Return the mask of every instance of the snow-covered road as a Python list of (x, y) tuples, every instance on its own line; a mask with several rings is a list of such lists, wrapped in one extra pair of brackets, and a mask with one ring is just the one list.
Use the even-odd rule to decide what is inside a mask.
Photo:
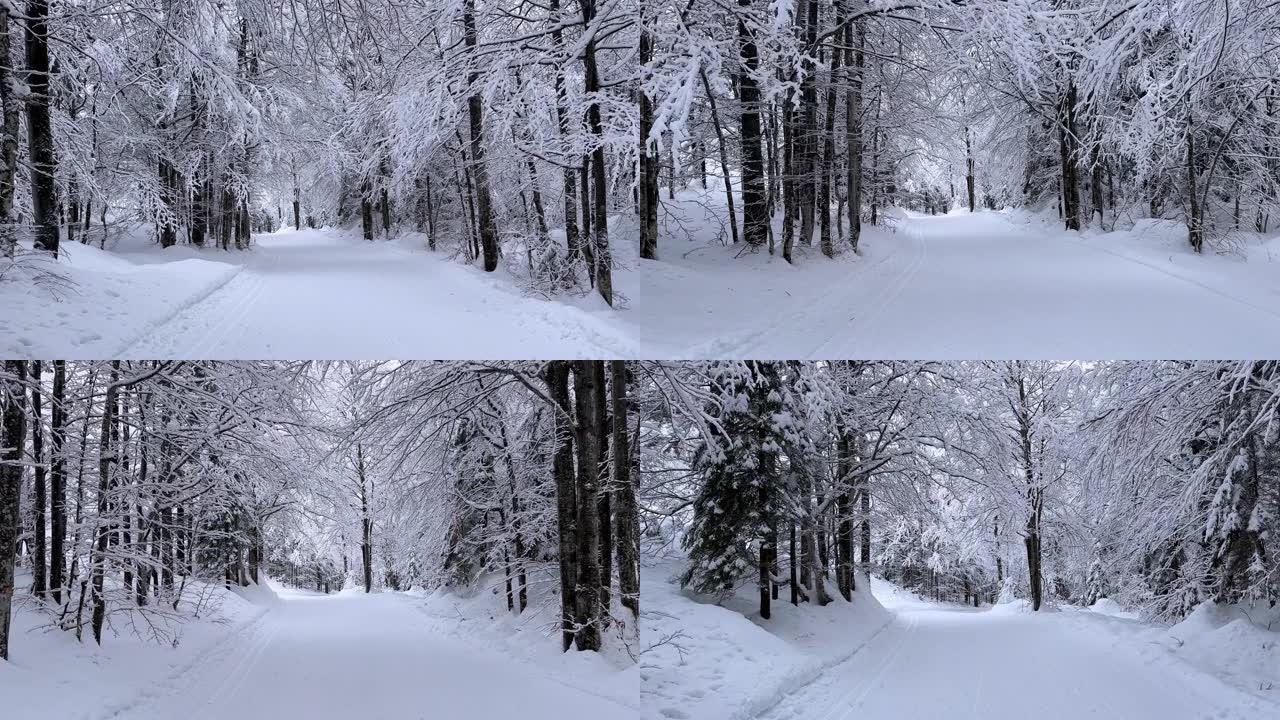
[(1008, 213), (957, 213), (941, 216), (909, 215), (895, 233), (869, 228), (863, 257), (825, 260), (812, 249), (792, 268), (778, 258), (740, 257), (714, 252), (681, 257), (676, 244), (648, 275), (655, 285), (641, 311), (646, 317), (641, 334), (666, 347), (657, 354), (670, 357), (1083, 358), (1255, 357), (1280, 354), (1280, 269), (1266, 262), (1228, 257), (1195, 257), (1180, 248), (1171, 255), (1147, 245), (1107, 247), (1109, 236), (1085, 237), (1026, 224)]
[(358, 717), (371, 719), (521, 717), (529, 720), (570, 717), (624, 718), (636, 715), (634, 710), (538, 673), (536, 668), (512, 662), (433, 632), (433, 620), (414, 606), (415, 598), (396, 593), (322, 595), (283, 590), (280, 604), (229, 642), (154, 693), (152, 699), (128, 707), (116, 716), (147, 720), (236, 718), (242, 720), (295, 717), (315, 720)]
[(1070, 618), (1070, 612), (1035, 615), (1002, 608), (977, 610), (910, 601), (895, 608), (897, 619), (850, 659), (827, 670), (815, 681), (781, 699), (761, 720), (928, 720), (939, 717), (960, 720), (1078, 720), (1085, 717), (1113, 720), (1252, 720), (1273, 717), (1277, 707), (1225, 685), (1219, 680), (1156, 652), (1144, 655), (1097, 628), (1099, 617)]
[(271, 358), (509, 358), (581, 356), (608, 357), (632, 354), (629, 342), (615, 324), (616, 313), (592, 297), (576, 303), (548, 301), (519, 295), (507, 281), (438, 256), (381, 241), (367, 242), (329, 231), (285, 231), (255, 236), (253, 251), (220, 256), (245, 265), (223, 286), (149, 331), (113, 357), (216, 359)]

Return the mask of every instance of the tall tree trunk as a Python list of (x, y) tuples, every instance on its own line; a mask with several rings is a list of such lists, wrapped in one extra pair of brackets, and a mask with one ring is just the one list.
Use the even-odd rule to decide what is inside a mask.
[[(594, 232), (593, 241), (597, 290), (608, 305), (613, 306), (612, 265), (608, 231), (607, 182), (605, 142), (599, 101), (592, 100), (588, 106), (587, 115), (589, 129), (595, 140), (591, 155), (593, 220)], [(583, 53), (584, 77), (584, 90), (590, 97), (596, 97), (601, 89), (596, 54), (595, 35), (588, 30), (589, 34)], [(580, 0), (584, 27), (589, 29), (595, 18), (595, 0)]]
[(371, 592), (373, 576), (373, 552), (372, 521), (369, 509), (369, 490), (362, 444), (357, 443), (357, 467), (358, 497), (360, 502), (361, 524), (361, 544), (362, 564), (365, 593)]
[(59, 217), (56, 178), (57, 167), (50, 116), (50, 71), (47, 22), (49, 6), (48, 0), (28, 0), (26, 15), (26, 83), (28, 93), (26, 97), (29, 157), (35, 247), (57, 255), (59, 242)]
[[(0, 62), (0, 109), (3, 113), (3, 126), (0, 135), (0, 256), (12, 256), (16, 248), (17, 234), (14, 200), (18, 154), (18, 140), (20, 129), (20, 116), (21, 100), (15, 96), (16, 78), (9, 62)], [(0, 6), (0, 58), (12, 58), (11, 4)]]
[(807, 0), (803, 9), (798, 9), (797, 14), (803, 13), (803, 40), (806, 56), (801, 60), (803, 71), (800, 83), (800, 125), (795, 169), (799, 218), (799, 242), (805, 246), (811, 246), (814, 230), (814, 210), (816, 190), (817, 154), (817, 112), (818, 104), (816, 80), (817, 66), (810, 56), (817, 53), (817, 36), (820, 12), (819, 0)]
[(577, 516), (575, 526), (577, 537), (577, 577), (575, 589), (577, 626), (575, 636), (575, 645), (579, 651), (599, 650), (601, 638), (599, 595), (601, 580), (599, 557), (599, 534), (597, 501), (600, 492), (599, 433), (600, 422), (597, 413), (597, 394), (602, 391), (598, 384), (600, 361), (573, 361), (576, 428), (577, 475)]
[(966, 185), (967, 199), (970, 212), (976, 212), (976, 200), (974, 166), (975, 162), (974, 158), (970, 128), (966, 125), (964, 130), (964, 134), (966, 155)]
[(569, 361), (552, 361), (545, 364), (544, 379), (550, 399), (554, 405), (555, 446), (552, 463), (552, 472), (556, 491), (559, 549), (562, 649), (567, 651), (573, 642), (577, 621), (575, 584), (577, 579), (577, 549), (576, 542), (577, 502), (576, 481), (574, 473), (574, 423), (570, 401), (569, 384)]
[(639, 576), (639, 533), (636, 497), (636, 479), (631, 475), (632, 451), (629, 441), (629, 405), (628, 398), (629, 376), (625, 360), (610, 361), (612, 414), (613, 418), (612, 437), (617, 561), (621, 604), (633, 612), (633, 622), (638, 622), (640, 597)]
[(66, 421), (65, 400), (65, 360), (55, 360), (51, 404), (50, 451), (51, 513), (51, 531), (49, 581), (55, 603), (61, 604), (63, 595), (65, 560), (64, 540), (66, 533), (66, 502), (65, 493), (66, 473), (64, 453)]
[(34, 475), (33, 520), (34, 526), (32, 554), (32, 566), (33, 576), (32, 593), (37, 597), (43, 599), (48, 591), (47, 560), (47, 537), (46, 530), (48, 518), (46, 457), (44, 453), (44, 442), (42, 400), (43, 391), (42, 380), (42, 361), (36, 360), (31, 363), (31, 400), (32, 458), (35, 464)]
[[(643, 89), (639, 89), (640, 136), (639, 163), (640, 255), (641, 259), (657, 259), (657, 214), (659, 201), (658, 176), (660, 165), (654, 152), (651, 135), (653, 119), (652, 100)], [(648, 27), (652, 14), (652, 9), (648, 3), (640, 3), (639, 64), (644, 67), (653, 60), (653, 40)]]
[(1203, 209), (1199, 203), (1198, 176), (1194, 139), (1194, 129), (1189, 116), (1187, 124), (1186, 155), (1186, 168), (1188, 188), (1188, 221), (1189, 241), (1191, 246), (1196, 253), (1202, 253), (1204, 234), (1204, 226)]
[[(856, 36), (856, 43), (849, 42), (847, 52), (853, 54), (853, 62), (849, 63), (851, 76), (846, 96), (846, 143), (848, 155), (847, 200), (850, 244), (855, 253), (859, 251), (861, 226), (863, 126), (862, 120), (863, 104), (865, 28), (862, 18), (857, 18), (848, 32)], [(872, 207), (874, 212), (875, 204), (873, 199)]]
[[(471, 93), (468, 98), (468, 108), (470, 139), (470, 157), (472, 165), (472, 175), (475, 185), (478, 230), (481, 246), (484, 270), (489, 273), (497, 269), (499, 250), (496, 228), (494, 224), (490, 190), (483, 141), (483, 121), (482, 100), (477, 86), (480, 79), (479, 69), (474, 67), (467, 75)], [(472, 57), (476, 55), (478, 42), (475, 17), (475, 0), (463, 0), (463, 19), (465, 44)]]
[(119, 377), (120, 361), (112, 361), (110, 379), (107, 386), (103, 407), (99, 439), (99, 482), (97, 498), (97, 521), (95, 547), (91, 555), (91, 572), (92, 605), (91, 628), (95, 642), (101, 646), (101, 636), (106, 610), (104, 587), (106, 554), (110, 541), (111, 527), (104, 519), (108, 514), (108, 499), (112, 486), (113, 476), (112, 467), (117, 449), (112, 441), (118, 393), (117, 384)]
[(1063, 213), (1066, 230), (1078, 230), (1081, 226), (1078, 177), (1079, 145), (1075, 121), (1077, 92), (1074, 82), (1069, 82), (1059, 107), (1059, 142), (1061, 173), (1061, 188)]
[[(831, 205), (835, 168), (835, 121), (837, 113), (837, 82), (841, 75), (841, 63), (844, 53), (838, 46), (838, 42), (833, 40), (830, 53), (831, 57), (826, 96), (826, 112), (822, 137), (823, 143), (817, 206), (820, 214), (820, 249), (823, 255), (829, 258), (835, 254), (832, 236), (831, 221)], [(835, 4), (835, 20), (837, 27), (844, 25), (844, 4), (838, 0)], [(837, 40), (848, 32), (841, 32), (836, 35)]]
[(300, 190), (296, 163), (296, 159), (294, 159), (291, 166), (292, 188), (292, 208), (295, 230), (300, 232), (301, 228), (300, 197)]
[(4, 363), (5, 373), (13, 379), (4, 381), (4, 392), (0, 399), (3, 409), (3, 421), (0, 425), (0, 660), (8, 660), (12, 601), (15, 588), (15, 548), (21, 533), (20, 507), (22, 482), (22, 469), (21, 464), (25, 442), (25, 429), (26, 411), (24, 406), (26, 361), (7, 359)]
[[(744, 19), (738, 18), (737, 31), (740, 49), (741, 65), (737, 80), (741, 110), (740, 122), (742, 157), (742, 195), (744, 211), (743, 238), (748, 245), (754, 248), (762, 247), (768, 241), (770, 220), (768, 212), (761, 142), (760, 93), (754, 74), (759, 71), (759, 55), (756, 43)], [(739, 8), (750, 9), (753, 4), (753, 0), (738, 0)]]
[(738, 226), (729, 167), (728, 147), (720, 120), (716, 101), (711, 89), (705, 70), (701, 70), (700, 75), (703, 87), (708, 99), (710, 117), (716, 134), (725, 193), (731, 242), (736, 245), (739, 240)]
[[(577, 218), (577, 190), (574, 170), (567, 162), (563, 168), (563, 196), (566, 243), (569, 263), (571, 267), (583, 256)], [(560, 136), (567, 144), (571, 134), (568, 111), (568, 98), (565, 77), (564, 66), (561, 64), (556, 67), (553, 81), (556, 98), (556, 111), (557, 125)], [(565, 47), (561, 27), (566, 24), (572, 22), (567, 10), (562, 12), (559, 0), (548, 0), (548, 15), (559, 19), (552, 33), (553, 46), (558, 51), (565, 51)]]

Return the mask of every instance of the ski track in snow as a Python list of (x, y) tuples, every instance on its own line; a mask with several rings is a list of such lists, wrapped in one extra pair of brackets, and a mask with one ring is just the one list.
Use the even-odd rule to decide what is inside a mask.
[(279, 604), (257, 621), (144, 695), (101, 717), (146, 720), (237, 718), (241, 720), (293, 717), (325, 720), (357, 716), (372, 720), (412, 718), (521, 717), (537, 720), (564, 717), (632, 718), (637, 712), (604, 697), (539, 674), (536, 668), (527, 667), (435, 632), (430, 621), (415, 605), (416, 599), (395, 593), (321, 595), (283, 590)]
[(446, 358), (609, 357), (638, 355), (623, 331), (617, 325), (616, 311), (588, 309), (569, 303), (524, 297), (503, 280), (441, 258), (380, 240), (372, 243), (327, 231), (306, 230), (257, 235), (252, 249), (235, 257), (245, 265), (229, 282), (168, 317), (116, 355), (128, 358), (232, 359), (251, 358)]
[[(679, 273), (691, 273), (686, 297), (661, 297), (658, 308), (640, 308), (648, 335), (667, 348), (652, 351), (664, 357), (907, 358), (1140, 358), (1255, 356), (1280, 354), (1280, 288), (1266, 268), (1212, 257), (1178, 256), (1178, 263), (1163, 268), (1160, 257), (1140, 247), (1105, 248), (1103, 238), (1083, 237), (1020, 223), (1000, 212), (935, 216), (908, 215), (895, 232), (876, 231), (865, 236), (866, 255), (855, 259), (802, 258), (796, 268), (762, 265), (757, 272), (719, 268), (709, 263), (681, 263)], [(776, 301), (732, 304), (698, 294), (748, 291), (752, 284), (767, 290)], [(673, 318), (670, 314), (680, 307), (699, 309)]]
[(846, 661), (834, 666), (809, 684), (781, 698), (773, 707), (758, 716), (759, 720), (923, 720), (942, 717), (981, 720), (1075, 720), (1092, 717), (1126, 720), (1258, 720), (1274, 717), (1279, 706), (1237, 690), (1170, 657), (1144, 657), (1087, 627), (1089, 619), (1054, 613), (1039, 615), (982, 611), (915, 601), (898, 609), (898, 619)]

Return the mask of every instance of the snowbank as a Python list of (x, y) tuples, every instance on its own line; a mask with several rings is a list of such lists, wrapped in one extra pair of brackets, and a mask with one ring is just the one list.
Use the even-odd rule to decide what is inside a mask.
[(43, 262), (41, 269), (60, 277), (55, 283), (44, 285), (32, 284), (30, 277), (17, 276), (0, 280), (0, 307), (6, 308), (0, 319), (0, 354), (9, 357), (87, 359), (117, 356), (139, 338), (204, 299), (230, 281), (241, 269), (231, 254), (210, 248), (201, 251), (185, 245), (167, 249), (130, 245), (131, 251), (124, 254), (101, 250), (93, 246), (73, 242), (61, 244), (57, 262)]
[(645, 652), (641, 655), (642, 717), (708, 720), (747, 720), (769, 709), (785, 696), (817, 678), (824, 670), (849, 658), (893, 619), (869, 591), (865, 576), (852, 604), (838, 598), (824, 608), (806, 604), (790, 606), (785, 593), (773, 605), (772, 618), (763, 621), (755, 610), (754, 588), (745, 588), (722, 603), (684, 591), (678, 586), (679, 561), (664, 561), (642, 567)]
[[(562, 652), (560, 647), (558, 580), (554, 566), (533, 569), (529, 576), (528, 605), (523, 613), (508, 612), (502, 576), (482, 576), (478, 589), (459, 594), (442, 588), (428, 593), (421, 590), (409, 591), (421, 598), (419, 607), (427, 615), (438, 621), (433, 629), (440, 634), (518, 662), (546, 678), (592, 694), (602, 696), (627, 707), (637, 708), (641, 673), (624, 641), (635, 644), (634, 638), (625, 634), (635, 630), (614, 624), (606, 633), (605, 646), (601, 653)], [(612, 617), (626, 619), (631, 614), (615, 602)]]
[(275, 593), (268, 587), (246, 588), (233, 591), (195, 581), (188, 584), (176, 616), (150, 616), (159, 639), (147, 636), (153, 629), (137, 615), (109, 614), (101, 648), (94, 643), (88, 627), (84, 628), (83, 642), (77, 642), (73, 633), (50, 627), (51, 616), (36, 608), (35, 600), (25, 593), (31, 576), (19, 576), (10, 647), (10, 662), (0, 662), (0, 694), (7, 717), (92, 718), (128, 717), (131, 709), (178, 686), (210, 654), (233, 642), (256, 624), (274, 603)]
[(1280, 607), (1221, 606), (1210, 601), (1200, 605), (1183, 621), (1169, 628), (1152, 632), (1153, 639), (1190, 664), (1219, 676), (1237, 686), (1280, 701)]

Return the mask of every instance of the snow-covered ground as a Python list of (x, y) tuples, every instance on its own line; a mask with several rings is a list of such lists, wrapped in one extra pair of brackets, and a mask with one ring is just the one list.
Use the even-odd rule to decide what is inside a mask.
[(661, 562), (642, 567), (643, 643), (649, 648), (640, 658), (642, 711), (644, 717), (683, 720), (743, 720), (757, 716), (786, 696), (818, 678), (825, 669), (850, 657), (881, 633), (892, 618), (874, 597), (861, 593), (852, 604), (840, 600), (822, 608), (809, 605), (790, 606), (785, 590), (772, 605), (771, 619), (764, 621), (758, 615), (758, 596), (753, 586), (741, 588), (736, 595), (716, 605), (716, 598), (700, 597), (678, 588), (679, 562)]
[[(523, 294), (505, 270), (490, 274), (418, 247), (420, 239), (412, 234), (400, 241), (365, 241), (346, 231), (288, 229), (254, 236), (254, 248), (240, 253), (178, 246), (163, 251), (144, 237), (128, 236), (108, 252), (76, 243), (66, 243), (56, 269), (70, 284), (55, 291), (12, 278), (0, 282), (0, 356), (80, 358), (158, 358), (229, 359), (258, 358), (429, 358), (632, 357), (639, 353), (620, 325), (623, 310), (611, 310), (595, 295), (547, 300)], [(631, 262), (619, 261), (614, 286), (633, 303)]]
[[(1280, 667), (1276, 662), (1276, 632), (1251, 624), (1247, 628), (1209, 612), (1167, 629), (1102, 612), (1078, 609), (1032, 614), (1017, 605), (976, 608), (926, 601), (876, 578), (871, 583), (875, 601), (851, 606), (838, 599), (826, 608), (792, 607), (783, 601), (769, 622), (744, 614), (745, 592), (720, 607), (682, 593), (668, 579), (678, 568), (670, 563), (645, 568), (645, 599), (654, 621), (645, 625), (647, 643), (670, 639), (642, 657), (642, 706), (648, 718), (749, 719), (893, 720), (939, 718), (1076, 720), (1085, 717), (1163, 720), (1170, 718), (1248, 720), (1276, 717), (1280, 710)], [(1194, 648), (1191, 638), (1217, 633)], [(1179, 642), (1160, 642), (1177, 634)]]
[[(449, 627), (460, 620), (425, 612), (422, 597), (407, 593), (346, 591), (329, 595), (277, 587), (274, 601), (256, 597), (251, 603), (229, 594), (218, 614), (182, 625), (183, 641), (175, 649), (127, 637), (111, 637), (102, 648), (78, 644), (64, 633), (31, 631), (35, 613), (21, 612), (9, 664), (0, 663), (0, 690), (6, 709), (21, 708), (17, 717), (170, 719), (363, 718), (371, 719), (495, 717), (552, 718), (575, 717), (627, 718), (635, 716), (636, 676), (597, 658), (534, 664), (526, 653), (507, 652), (495, 638), (501, 627), (474, 623), (469, 634)], [(626, 704), (626, 683), (631, 682), (630, 704)]]
[(798, 248), (795, 266), (765, 252), (744, 255), (741, 246), (722, 247), (723, 191), (713, 186), (710, 192), (687, 190), (665, 205), (658, 261), (640, 263), (644, 299), (627, 318), (642, 346), (657, 357), (1061, 358), (1261, 357), (1280, 354), (1280, 242), (1255, 242), (1240, 253), (1194, 255), (1187, 245), (1183, 226), (1167, 221), (1138, 221), (1131, 230), (1113, 233), (1066, 233), (1056, 220), (1025, 212), (954, 212), (940, 217), (892, 211), (886, 224), (864, 227), (860, 256), (847, 253), (829, 261), (814, 248)]

